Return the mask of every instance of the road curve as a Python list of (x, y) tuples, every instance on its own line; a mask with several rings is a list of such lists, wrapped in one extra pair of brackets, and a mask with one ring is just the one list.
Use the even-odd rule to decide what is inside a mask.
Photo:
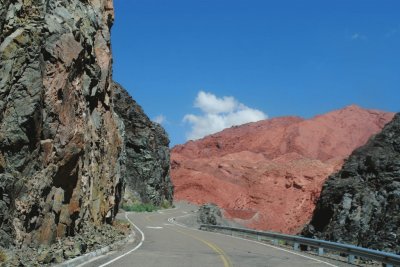
[(91, 262), (81, 265), (83, 267), (104, 267), (108, 266), (125, 267), (131, 266), (150, 267), (158, 266), (163, 267), (202, 267), (206, 266), (219, 267), (237, 267), (258, 266), (262, 267), (273, 266), (336, 266), (307, 256), (287, 251), (260, 243), (218, 234), (196, 230), (184, 227), (175, 223), (171, 218), (174, 217), (191, 216), (185, 208), (181, 208), (152, 213), (127, 213), (127, 217), (137, 228), (139, 233), (137, 237), (137, 242), (122, 250), (96, 259)]

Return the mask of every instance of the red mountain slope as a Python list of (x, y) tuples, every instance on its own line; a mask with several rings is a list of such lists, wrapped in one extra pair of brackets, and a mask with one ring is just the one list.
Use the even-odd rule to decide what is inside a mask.
[(212, 202), (224, 209), (226, 216), (234, 219), (238, 222), (250, 227), (287, 233), (296, 233), (307, 223), (311, 216), (323, 184), (328, 175), (340, 169), (344, 160), (356, 148), (364, 144), (370, 136), (377, 133), (393, 118), (394, 114), (371, 110), (366, 110), (356, 106), (349, 107), (307, 120), (297, 117), (285, 117), (272, 119), (230, 128), (197, 141), (193, 141), (174, 147), (171, 154), (171, 174), (175, 189), (175, 199), (200, 204)]

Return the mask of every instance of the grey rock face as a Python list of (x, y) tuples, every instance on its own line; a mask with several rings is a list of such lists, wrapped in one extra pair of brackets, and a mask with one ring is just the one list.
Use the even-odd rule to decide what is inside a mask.
[(139, 107), (122, 88), (112, 84), (111, 73), (110, 27), (113, 21), (113, 0), (64, 1), (52, 0), (0, 0), (0, 247), (8, 247), (12, 245), (19, 247), (49, 245), (57, 239), (75, 235), (90, 225), (102, 225), (113, 221), (124, 192), (126, 177), (130, 190), (139, 193), (143, 201), (158, 205), (164, 200), (172, 201), (172, 187), (169, 177), (169, 140), (162, 127), (151, 122)]
[(173, 189), (169, 172), (170, 168), (169, 139), (164, 129), (158, 124), (151, 121), (145, 114), (142, 109), (132, 98), (125, 89), (118, 84), (113, 83), (113, 100), (115, 104), (115, 111), (123, 121), (125, 129), (124, 141), (126, 149), (126, 190), (135, 196), (139, 197), (142, 202), (159, 205), (165, 200), (172, 203)]
[(331, 176), (325, 184), (312, 219), (309, 225), (304, 229), (303, 234), (319, 238), (353, 244), (364, 247), (400, 253), (400, 130), (400, 113), (398, 113), (390, 123), (386, 125), (382, 132), (371, 138), (366, 145), (354, 151), (339, 172)]
[(120, 123), (112, 107), (110, 28), (113, 21), (113, 6), (111, 0), (66, 1), (48, 0), (0, 0), (0, 193), (0, 246), (8, 247), (13, 243), (18, 246), (53, 243), (56, 239), (77, 233), (87, 221), (99, 225), (112, 220), (121, 198), (123, 186), (123, 162), (124, 154)]

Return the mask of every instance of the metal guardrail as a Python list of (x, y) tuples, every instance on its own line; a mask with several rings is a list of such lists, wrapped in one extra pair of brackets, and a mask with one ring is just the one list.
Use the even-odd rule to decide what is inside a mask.
[(209, 225), (201, 225), (200, 230), (220, 230), (231, 231), (231, 236), (235, 232), (256, 236), (259, 241), (261, 237), (266, 237), (275, 240), (275, 244), (279, 240), (292, 242), (295, 250), (300, 250), (300, 245), (305, 245), (311, 247), (318, 248), (318, 255), (324, 255), (324, 249), (344, 253), (348, 255), (348, 263), (354, 263), (356, 257), (372, 260), (386, 264), (386, 267), (400, 266), (400, 255), (359, 247), (352, 245), (344, 244), (333, 242), (302, 237), (270, 232), (258, 231), (249, 229)]

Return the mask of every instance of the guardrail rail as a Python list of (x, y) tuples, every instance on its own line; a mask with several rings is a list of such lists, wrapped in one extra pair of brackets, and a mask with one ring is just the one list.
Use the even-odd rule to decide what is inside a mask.
[(318, 253), (321, 257), (325, 250), (340, 252), (348, 255), (348, 262), (354, 265), (355, 257), (372, 260), (386, 264), (386, 267), (400, 266), (400, 255), (359, 247), (351, 245), (333, 242), (290, 235), (248, 229), (242, 228), (229, 227), (214, 225), (201, 225), (200, 230), (225, 231), (229, 231), (231, 236), (235, 233), (240, 233), (255, 236), (259, 241), (264, 237), (271, 238), (276, 245), (280, 241), (284, 241), (293, 243), (294, 250), (300, 250), (300, 245), (303, 245), (311, 247), (318, 248)]

